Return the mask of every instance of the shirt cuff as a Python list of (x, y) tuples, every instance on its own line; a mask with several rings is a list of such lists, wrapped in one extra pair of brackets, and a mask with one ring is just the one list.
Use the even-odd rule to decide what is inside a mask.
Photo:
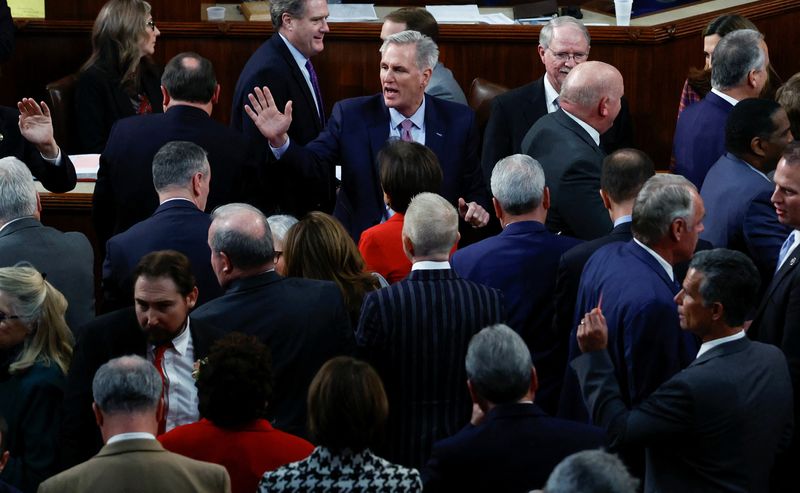
[(277, 148), (273, 147), (270, 143), (269, 145), (270, 149), (275, 157), (276, 159), (280, 159), (282, 155), (286, 152), (289, 146), (290, 142), (290, 139), (287, 135), (287, 139), (285, 143), (281, 146)]
[(49, 158), (45, 156), (40, 152), (40, 156), (46, 161), (58, 167), (61, 163), (62, 159), (62, 155), (60, 147), (58, 147), (58, 152), (55, 158)]

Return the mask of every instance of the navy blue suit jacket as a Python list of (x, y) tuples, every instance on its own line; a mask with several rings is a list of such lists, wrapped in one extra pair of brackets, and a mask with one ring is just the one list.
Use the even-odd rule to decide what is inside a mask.
[[(348, 99), (337, 103), (325, 130), (313, 141), (304, 147), (292, 141), (281, 162), (300, 167), (305, 175), (330, 179), (337, 163), (342, 165), (341, 187), (338, 193), (334, 213), (357, 243), (363, 230), (380, 223), (384, 216), (385, 209), (376, 156), (389, 137), (390, 114), (381, 94), (371, 96)], [(437, 156), (443, 172), (441, 195), (455, 205), (460, 196), (469, 201), (476, 201), (488, 210), (490, 202), (479, 165), (477, 152), (478, 140), (474, 112), (465, 106), (425, 95), (425, 143)]]
[(126, 231), (109, 239), (106, 249), (106, 255), (103, 266), (104, 311), (133, 304), (133, 285), (132, 272), (141, 258), (151, 252), (169, 249), (179, 251), (189, 258), (199, 293), (198, 305), (218, 297), (222, 292), (210, 263), (211, 253), (207, 243), (209, 227), (212, 218), (189, 201), (180, 199), (166, 202), (159, 206), (151, 217), (135, 225)]
[(368, 293), (365, 297), (356, 336), (359, 353), (371, 362), (382, 378), (389, 401), (390, 412), (386, 427), (385, 449), (378, 449), (381, 456), (406, 466), (419, 467), (427, 460), (433, 442), (454, 434), (470, 420), (471, 402), (465, 382), (467, 378), (464, 363), (469, 340), (484, 327), (504, 321), (502, 295), (500, 291), (462, 279), (450, 269), (412, 271), (407, 278), (389, 287)]
[(510, 224), (498, 235), (456, 251), (451, 260), (453, 268), (462, 278), (498, 289), (503, 293), (508, 316), (507, 324), (522, 336), (532, 353), (540, 384), (537, 394), (537, 403), (549, 413), (554, 414), (557, 408), (557, 394), (563, 380), (564, 363), (554, 359), (558, 339), (553, 331), (554, 304), (553, 299), (558, 263), (563, 253), (581, 242), (573, 238), (555, 235), (547, 231), (543, 224), (536, 221), (524, 221)]
[(751, 258), (759, 269), (762, 281), (762, 291), (766, 288), (773, 275), (781, 246), (791, 230), (779, 222), (770, 198), (775, 185), (745, 162), (730, 153), (725, 153), (710, 169), (701, 190), (701, 194), (707, 212), (703, 221), (705, 229), (699, 236), (713, 244), (715, 248), (727, 248), (743, 252)]
[(422, 472), (425, 491), (525, 492), (543, 487), (553, 469), (562, 460), (575, 452), (602, 447), (605, 443), (604, 431), (597, 427), (551, 417), (542, 411), (537, 404), (519, 403), (497, 405), (487, 413), (483, 422), (477, 426), (469, 424), (455, 435), (435, 443), (429, 461)]
[[(681, 331), (674, 297), (680, 289), (678, 283), (671, 281), (663, 268), (647, 251), (632, 240), (626, 243), (615, 242), (601, 248), (588, 260), (581, 277), (570, 339), (569, 361), (573, 360), (581, 354), (576, 341), (576, 326), (583, 315), (596, 307), (602, 293), (602, 309), (607, 321), (609, 333), (609, 353), (614, 364), (616, 378), (620, 385), (622, 398), (626, 404), (636, 405), (672, 376), (690, 363), (697, 352), (697, 344), (693, 335)], [(559, 416), (585, 421), (588, 416), (574, 372), (568, 369), (562, 391)]]
[(675, 165), (674, 172), (685, 177), (700, 189), (707, 173), (711, 166), (726, 152), (725, 143), (725, 129), (728, 115), (733, 108), (731, 104), (711, 91), (702, 100), (689, 106), (681, 113), (677, 123), (673, 144), (673, 154), (675, 158)]

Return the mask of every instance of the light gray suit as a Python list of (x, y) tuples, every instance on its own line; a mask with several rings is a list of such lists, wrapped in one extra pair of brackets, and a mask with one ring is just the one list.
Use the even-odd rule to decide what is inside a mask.
[(426, 94), (440, 98), (449, 101), (462, 104), (467, 106), (467, 100), (463, 91), (453, 75), (451, 70), (448, 69), (439, 61), (434, 68), (428, 85), (425, 90)]

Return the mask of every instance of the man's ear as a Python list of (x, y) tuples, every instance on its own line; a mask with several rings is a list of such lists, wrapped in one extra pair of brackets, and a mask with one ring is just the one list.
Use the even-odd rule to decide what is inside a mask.
[(171, 99), (167, 91), (163, 85), (160, 88), (162, 96), (163, 102), (163, 108), (166, 109), (170, 103)]
[(403, 249), (409, 261), (413, 261), (414, 253), (414, 246), (410, 239), (406, 235), (402, 235), (402, 241)]
[(753, 154), (757, 156), (762, 157), (766, 154), (762, 146), (763, 141), (760, 137), (756, 136), (751, 139), (750, 145), (750, 149)]
[(599, 192), (605, 208), (609, 210), (611, 209), (611, 202), (610, 198), (608, 194), (605, 190), (601, 189), (600, 188)]
[(204, 177), (203, 173), (199, 172), (193, 175), (192, 180), (192, 193), (194, 197), (199, 197), (202, 192), (202, 182)]
[(543, 190), (542, 202), (542, 206), (545, 210), (549, 210), (551, 202), (550, 198), (550, 194), (549, 187), (545, 186)]
[(92, 404), (92, 408), (95, 418), (96, 423), (98, 427), (102, 427), (104, 423), (104, 417), (98, 405), (94, 402)]
[(215, 88), (214, 93), (211, 100), (211, 103), (215, 105), (218, 103), (221, 90), (221, 85), (217, 84)]
[[(7, 463), (10, 456), (10, 452), (7, 450), (1, 455), (0, 456), (0, 472), (2, 472), (4, 468)], [(5, 440), (5, 437), (2, 438)]]
[(199, 291), (196, 285), (188, 295), (187, 298), (187, 304), (190, 310), (191, 309), (195, 306), (195, 305), (197, 301), (199, 292)]
[(492, 197), (492, 203), (495, 215), (498, 219), (500, 222), (502, 226), (503, 223), (503, 212), (499, 202), (496, 198)]
[(686, 221), (682, 218), (676, 218), (671, 224), (669, 233), (670, 237), (673, 241), (678, 242), (687, 231), (687, 226)]
[(609, 99), (607, 96), (604, 96), (599, 99), (597, 110), (599, 116), (603, 117), (607, 117), (610, 113), (610, 111), (608, 103)]

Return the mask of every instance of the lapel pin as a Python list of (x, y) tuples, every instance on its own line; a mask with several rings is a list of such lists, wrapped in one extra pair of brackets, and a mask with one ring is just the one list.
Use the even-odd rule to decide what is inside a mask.
[(796, 257), (792, 257), (790, 260), (790, 264), (788, 265), (793, 266), (794, 266), (794, 263), (795, 265), (797, 259)]
[(0, 134), (0, 141), (1, 143), (4, 139), (4, 136), (1, 132)]
[(443, 135), (442, 133), (436, 132), (436, 135), (440, 137), (444, 136)]

